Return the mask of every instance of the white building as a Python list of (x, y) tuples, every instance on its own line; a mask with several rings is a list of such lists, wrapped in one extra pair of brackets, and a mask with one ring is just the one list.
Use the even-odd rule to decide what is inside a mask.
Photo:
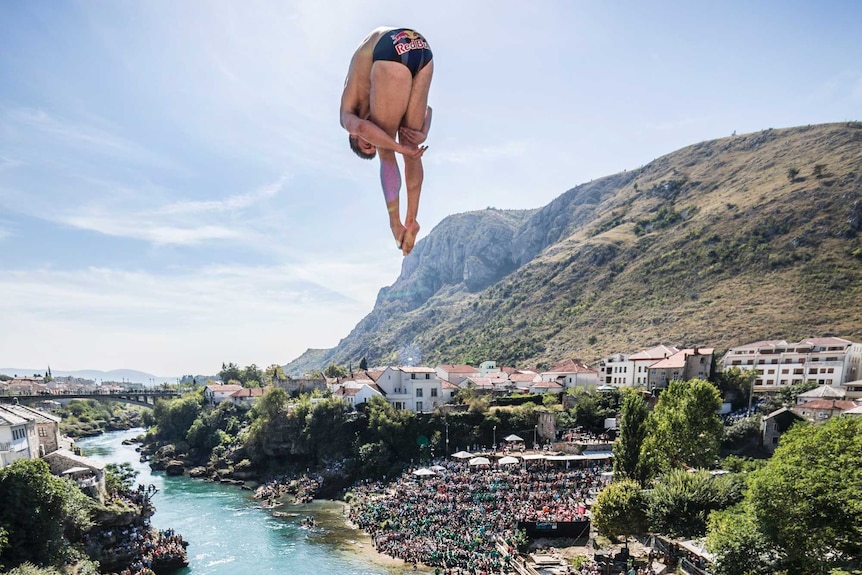
[(59, 426), (61, 421), (60, 417), (45, 412), (23, 404), (0, 404), (0, 414), (9, 413), (33, 422), (35, 426), (37, 447), (35, 452), (33, 452), (33, 457), (40, 456), (50, 453), (60, 448), (60, 433)]
[(591, 368), (582, 362), (569, 359), (555, 365), (551, 370), (541, 373), (541, 381), (551, 382), (552, 381), (560, 384), (563, 389), (575, 387), (582, 387), (597, 386), (599, 382), (598, 371)]
[(204, 387), (204, 400), (211, 405), (217, 404), (230, 399), (232, 394), (243, 389), (242, 386), (233, 384), (227, 385), (209, 384)]
[(449, 382), (457, 386), (468, 377), (480, 377), (481, 373), (479, 369), (468, 365), (439, 365), (434, 369), (439, 379)]
[(657, 388), (666, 388), (670, 381), (679, 380), (701, 379), (708, 380), (711, 375), (712, 364), (714, 349), (696, 347), (681, 350), (667, 358), (649, 365), (649, 375), (648, 386), (650, 390)]
[(611, 385), (619, 387), (647, 387), (649, 382), (649, 367), (680, 352), (679, 348), (671, 346), (660, 345), (628, 355), (619, 353), (599, 361), (599, 377), (604, 385)]
[(397, 409), (405, 409), (416, 412), (430, 412), (447, 401), (442, 394), (442, 383), (434, 368), (426, 367), (406, 367), (387, 367), (376, 382), (385, 395), (387, 401)]
[(337, 390), (333, 393), (333, 397), (341, 399), (347, 403), (352, 408), (369, 402), (375, 396), (386, 397), (381, 389), (372, 380), (358, 380), (351, 382), (347, 382), (339, 386)]
[(862, 377), (862, 345), (842, 338), (832, 337), (806, 339), (795, 343), (779, 340), (762, 341), (732, 348), (722, 357), (721, 364), (723, 369), (737, 367), (743, 370), (754, 370), (757, 374), (754, 384), (754, 392), (764, 392), (775, 391), (791, 385), (812, 381), (820, 385), (843, 386)]
[(36, 434), (36, 425), (34, 420), (25, 418), (8, 410), (0, 409), (0, 468), (4, 468), (19, 459), (32, 459), (38, 457), (38, 442)]

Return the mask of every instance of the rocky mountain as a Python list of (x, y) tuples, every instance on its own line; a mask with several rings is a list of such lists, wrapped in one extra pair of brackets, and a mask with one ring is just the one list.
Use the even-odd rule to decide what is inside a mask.
[(833, 335), (855, 338), (862, 334), (862, 122), (767, 130), (699, 143), (659, 158), (645, 166), (574, 187), (541, 209), (526, 211), (487, 210), (449, 216), (430, 232), (404, 261), (399, 279), (380, 291), (374, 308), (334, 349), (310, 350), (286, 366), (288, 373), (300, 374), (332, 363), (356, 366), (363, 356), (372, 365), (398, 362), (404, 348), (427, 364), (476, 362), (491, 359), (508, 365), (539, 367), (573, 356), (590, 362), (615, 352), (629, 352), (659, 343), (708, 346), (720, 349), (762, 339)]

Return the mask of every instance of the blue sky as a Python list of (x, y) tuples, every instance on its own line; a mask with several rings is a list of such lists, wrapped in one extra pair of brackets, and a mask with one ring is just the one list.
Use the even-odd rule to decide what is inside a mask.
[(131, 368), (163, 376), (217, 372), (223, 362), (264, 365), (289, 362), (309, 347), (333, 347), (372, 307), (378, 290), (398, 278), (403, 258), (392, 242), (375, 163), (358, 160), (349, 150), (337, 116), (348, 61), (361, 38), (378, 25), (412, 26), (427, 36), (436, 60), (430, 99), (434, 117), (425, 157), (426, 177), (420, 210), (421, 239), (446, 215), (483, 208), (536, 208), (579, 183), (645, 164), (659, 156), (700, 141), (767, 128), (862, 119), (862, 4), (855, 2), (476, 1), (404, 2), (347, 0), (326, 1), (34, 2), (0, 2), (0, 366), (58, 370)]

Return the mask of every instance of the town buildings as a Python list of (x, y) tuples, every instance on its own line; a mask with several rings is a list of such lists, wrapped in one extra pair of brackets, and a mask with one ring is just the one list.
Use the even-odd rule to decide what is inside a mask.
[(720, 362), (723, 370), (736, 367), (742, 370), (754, 370), (757, 375), (752, 388), (755, 393), (769, 392), (810, 381), (822, 385), (843, 386), (849, 382), (862, 379), (862, 344), (836, 337), (807, 338), (798, 342), (789, 342), (785, 340), (775, 340), (761, 341), (740, 346), (729, 349)]

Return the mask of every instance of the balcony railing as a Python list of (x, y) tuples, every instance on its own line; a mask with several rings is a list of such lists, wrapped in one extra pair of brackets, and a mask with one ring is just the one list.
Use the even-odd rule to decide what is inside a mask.
[(0, 452), (5, 451), (11, 451), (12, 442), (0, 442)]

